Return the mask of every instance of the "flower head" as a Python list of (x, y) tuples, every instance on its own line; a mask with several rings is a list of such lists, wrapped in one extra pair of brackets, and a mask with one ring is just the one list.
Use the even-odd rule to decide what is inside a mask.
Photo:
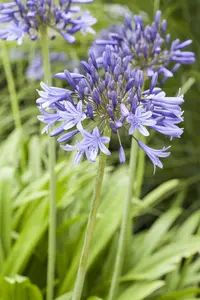
[(94, 0), (59, 0), (59, 5), (54, 4), (54, 1), (50, 0), (37, 0), (33, 1), (29, 0), (24, 1), (20, 0), (16, 0), (9, 3), (0, 4), (0, 23), (8, 23), (8, 25), (0, 31), (0, 38), (8, 40), (17, 40), (20, 45), (25, 34), (28, 34), (32, 40), (38, 39), (41, 27), (45, 27), (49, 29), (50, 38), (55, 38), (55, 34), (58, 33), (62, 35), (68, 43), (73, 43), (75, 40), (74, 33), (80, 31), (85, 34), (86, 32), (94, 33), (94, 30), (90, 27), (96, 23), (96, 19), (91, 16), (89, 12), (81, 13), (79, 6), (73, 6), (73, 4), (83, 4), (92, 3)]
[[(117, 135), (119, 142), (119, 156), (120, 162), (125, 162), (126, 159), (120, 136), (122, 128), (128, 131), (130, 135), (134, 137), (135, 130), (146, 136), (150, 134), (149, 131), (153, 130), (170, 137), (180, 137), (184, 130), (177, 126), (183, 120), (180, 106), (183, 102), (183, 96), (179, 94), (175, 97), (168, 97), (160, 88), (156, 88), (156, 75), (153, 76), (149, 89), (143, 92), (144, 79), (143, 72), (137, 68), (131, 69), (131, 57), (127, 56), (122, 59), (113, 52), (110, 46), (106, 46), (103, 56), (102, 68), (98, 65), (93, 52), (90, 52), (88, 61), (81, 61), (82, 65), (85, 71), (84, 75), (77, 72), (72, 74), (66, 70), (62, 73), (58, 73), (56, 77), (68, 82), (69, 89), (50, 87), (43, 83), (41, 85), (44, 91), (39, 91), (40, 98), (36, 101), (42, 114), (39, 119), (46, 124), (45, 131), (54, 125), (55, 129), (51, 132), (51, 136), (62, 134), (58, 139), (59, 142), (67, 142), (75, 135), (82, 139), (73, 146), (68, 144), (62, 148), (67, 151), (76, 150), (75, 163), (79, 162), (80, 158), (85, 154), (88, 160), (95, 161), (99, 150), (109, 156), (109, 151), (105, 146), (110, 140), (110, 136), (106, 132), (111, 132)], [(147, 153), (146, 148), (142, 149)]]
[(120, 53), (122, 57), (129, 55), (132, 57), (132, 66), (141, 68), (145, 72), (148, 77), (152, 77), (155, 72), (157, 72), (163, 76), (162, 83), (169, 77), (172, 77), (174, 72), (177, 71), (181, 64), (192, 64), (195, 60), (195, 56), (193, 52), (189, 51), (181, 51), (193, 42), (188, 40), (181, 43), (179, 39), (172, 41), (171, 40), (170, 34), (167, 34), (167, 21), (165, 20), (161, 21), (161, 12), (157, 11), (154, 21), (151, 25), (144, 25), (144, 21), (140, 15), (131, 16), (127, 15), (124, 20), (124, 25), (115, 27), (115, 30), (111, 29), (107, 31), (107, 35), (105, 38), (105, 31), (103, 35), (103, 40), (101, 36), (96, 40), (96, 49), (95, 51), (98, 55), (98, 59), (99, 63), (102, 63), (102, 55), (105, 45), (111, 45), (113, 52)]

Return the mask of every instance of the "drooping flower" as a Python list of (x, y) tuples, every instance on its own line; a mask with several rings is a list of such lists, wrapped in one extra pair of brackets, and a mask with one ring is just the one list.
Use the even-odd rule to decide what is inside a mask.
[[(126, 159), (120, 135), (122, 127), (126, 129), (133, 138), (136, 130), (146, 136), (150, 134), (149, 130), (153, 130), (170, 137), (180, 137), (184, 130), (177, 126), (183, 120), (180, 106), (183, 102), (183, 96), (179, 94), (175, 97), (168, 97), (161, 89), (156, 87), (156, 75), (153, 76), (149, 89), (142, 92), (144, 81), (143, 72), (137, 68), (131, 69), (131, 62), (132, 58), (129, 56), (122, 58), (113, 52), (110, 46), (106, 46), (103, 56), (103, 68), (98, 65), (93, 52), (90, 52), (88, 61), (82, 61), (81, 63), (85, 71), (84, 75), (78, 72), (72, 73), (66, 70), (62, 73), (58, 73), (56, 77), (67, 81), (70, 88), (66, 89), (53, 87), (40, 83), (44, 91), (39, 91), (40, 98), (36, 101), (42, 114), (39, 119), (46, 124), (45, 131), (49, 130), (53, 126), (55, 127), (50, 134), (51, 136), (62, 135), (58, 138), (58, 142), (68, 142), (72, 137), (77, 136), (78, 142), (74, 145), (67, 144), (61, 147), (67, 151), (71, 151), (76, 150), (75, 163), (78, 163), (84, 154), (91, 161), (95, 161), (99, 151), (110, 156), (109, 150), (104, 146), (110, 142), (110, 132), (117, 135), (119, 142), (119, 159), (122, 164)], [(149, 148), (145, 148), (141, 142), (137, 140), (138, 144), (147, 154), (152, 161), (154, 165), (161, 166), (156, 157), (165, 157), (161, 150), (153, 150), (151, 156)]]
[(181, 64), (192, 64), (195, 60), (195, 56), (193, 52), (189, 51), (183, 51), (181, 50), (192, 43), (192, 40), (187, 40), (181, 43), (179, 39), (171, 41), (171, 36), (167, 32), (167, 21), (165, 20), (161, 21), (161, 12), (157, 11), (154, 21), (151, 25), (145, 25), (142, 17), (138, 15), (133, 16), (127, 15), (124, 20), (124, 24), (120, 26), (116, 26), (114, 32), (111, 27), (107, 32), (106, 37), (104, 31), (102, 36), (96, 39), (96, 48), (94, 52), (97, 53), (98, 62), (102, 64), (102, 55), (105, 45), (111, 45), (113, 52), (120, 53), (122, 57), (129, 55), (132, 57), (132, 64), (134, 67), (138, 67), (144, 71), (148, 77), (152, 77), (155, 72), (156, 72), (163, 77), (161, 82), (164, 82), (168, 78), (173, 76), (173, 73), (177, 71)]
[(147, 155), (151, 160), (153, 162), (154, 168), (154, 174), (156, 170), (156, 166), (160, 167), (158, 168), (163, 168), (163, 165), (159, 158), (161, 157), (164, 158), (169, 156), (170, 154), (170, 152), (164, 152), (170, 148), (170, 146), (168, 147), (162, 147), (164, 148), (159, 150), (153, 149), (151, 148), (146, 145), (140, 141), (137, 140), (137, 142), (139, 146)]
[(0, 38), (7, 40), (17, 40), (20, 45), (26, 33), (29, 35), (30, 39), (34, 40), (38, 39), (40, 30), (45, 27), (48, 28), (48, 32), (52, 39), (55, 38), (56, 34), (58, 33), (63, 36), (68, 43), (72, 43), (76, 41), (74, 34), (79, 31), (85, 34), (86, 32), (94, 33), (94, 30), (90, 27), (96, 23), (96, 19), (91, 16), (89, 12), (82, 13), (79, 6), (75, 6), (72, 4), (85, 4), (92, 3), (94, 0), (59, 0), (59, 5), (57, 5), (51, 0), (37, 0), (33, 1), (29, 0), (24, 1), (20, 0), (16, 0), (9, 3), (0, 4), (0, 23), (9, 24), (0, 30)]

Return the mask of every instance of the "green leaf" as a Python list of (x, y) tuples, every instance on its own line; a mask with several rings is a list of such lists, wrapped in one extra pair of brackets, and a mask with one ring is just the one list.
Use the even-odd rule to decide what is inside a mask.
[(177, 243), (172, 243), (164, 247), (160, 250), (155, 252), (153, 255), (149, 255), (144, 259), (129, 272), (124, 276), (122, 278), (123, 281), (142, 280), (152, 280), (157, 279), (175, 269), (177, 265), (183, 257), (189, 257), (194, 254), (198, 252), (200, 247), (200, 237), (194, 237), (185, 242), (180, 241)]
[(104, 299), (94, 296), (90, 297), (86, 300), (102, 300)]
[[(188, 300), (189, 295), (190, 296), (194, 296), (200, 292), (200, 289), (198, 288), (187, 288), (189, 289), (185, 289), (178, 291), (168, 292), (164, 294), (163, 294), (160, 296), (155, 298), (155, 300), (174, 300), (178, 299), (183, 300), (181, 299), (187, 299), (185, 298), (186, 296)], [(190, 297), (189, 299), (191, 299)], [(194, 299), (196, 299), (195, 297)]]
[[(126, 193), (128, 182), (127, 170), (124, 168), (120, 168), (114, 175), (109, 177), (109, 190), (104, 194), (104, 198), (100, 206), (98, 215), (100, 215), (96, 222), (96, 225), (94, 231), (91, 249), (88, 262), (88, 269), (93, 264), (95, 260), (108, 243), (117, 229), (119, 227), (122, 215), (123, 202), (124, 196)], [(72, 289), (73, 287), (77, 272), (83, 242), (82, 238), (77, 246), (76, 251), (73, 257), (70, 267), (67, 271), (66, 276), (60, 287), (59, 292), (61, 294), (67, 291)]]
[(175, 241), (181, 240), (179, 241), (188, 240), (191, 236), (196, 230), (200, 225), (200, 211), (197, 211), (191, 215), (178, 229), (176, 233), (176, 236), (174, 237), (174, 241), (177, 240)]
[(162, 184), (156, 188), (152, 191), (147, 194), (142, 200), (138, 201), (138, 199), (135, 199), (133, 197), (133, 204), (135, 204), (135, 200), (136, 200), (136, 205), (138, 205), (138, 207), (134, 205), (133, 206), (132, 211), (132, 215), (133, 217), (136, 216), (143, 214), (147, 211), (149, 210), (149, 208), (154, 206), (164, 200), (178, 190), (181, 186), (181, 181), (177, 179), (172, 179)]
[(163, 237), (173, 223), (180, 214), (182, 209), (176, 208), (175, 209), (171, 209), (160, 217), (153, 225), (148, 231), (144, 238), (144, 241), (140, 244), (136, 254), (138, 254), (135, 260), (138, 262), (154, 251), (157, 246), (159, 242)]
[(144, 283), (137, 283), (128, 288), (125, 292), (121, 293), (123, 294), (116, 300), (128, 300), (132, 299), (137, 300), (142, 300), (160, 288), (164, 285), (164, 281), (154, 281), (156, 282)]
[(73, 293), (74, 292), (70, 292), (66, 293), (62, 295), (55, 299), (56, 300), (71, 300)]
[[(5, 168), (1, 168), (0, 173), (0, 231), (1, 249), (3, 252), (3, 257), (7, 257), (10, 251), (11, 247), (11, 243), (12, 221), (13, 208), (12, 203), (12, 190), (14, 183), (14, 172), (13, 168), (9, 167), (3, 167)], [(3, 265), (0, 265), (0, 270), (2, 266)]]
[(5, 262), (3, 268), (3, 272), (5, 275), (14, 274), (22, 272), (26, 265), (36, 246), (40, 240), (44, 233), (47, 228), (48, 223), (48, 219), (46, 215), (48, 204), (46, 201), (42, 201), (34, 210), (31, 215), (19, 236), (18, 240), (16, 242), (12, 248), (10, 254)]
[(196, 81), (197, 80), (193, 77), (190, 77), (184, 84), (181, 89), (181, 93), (184, 94), (186, 94), (190, 89)]
[(31, 283), (27, 277), (24, 277), (17, 275), (13, 278), (7, 277), (2, 278), (0, 281), (0, 299), (5, 300), (12, 300), (10, 299), (19, 300), (43, 300), (42, 295), (38, 287), (32, 284)]

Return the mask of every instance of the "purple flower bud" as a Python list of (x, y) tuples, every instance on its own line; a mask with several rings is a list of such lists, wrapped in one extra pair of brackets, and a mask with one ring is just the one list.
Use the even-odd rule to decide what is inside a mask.
[(161, 31), (164, 36), (166, 34), (167, 22), (166, 20), (163, 20), (161, 27)]
[(114, 121), (115, 117), (112, 109), (110, 109), (112, 108), (108, 106), (107, 108), (107, 112), (111, 119)]
[(158, 75), (157, 71), (155, 74), (154, 72), (154, 75), (152, 77), (150, 89), (150, 93), (152, 93), (152, 92), (155, 87), (157, 83)]
[(95, 88), (94, 88), (92, 93), (92, 97), (93, 99), (97, 106), (98, 105), (99, 105), (101, 101), (101, 98), (99, 93), (97, 89)]
[[(126, 92), (130, 90), (134, 85), (135, 83), (135, 79), (134, 78), (130, 78), (126, 85)], [(137, 86), (137, 85), (136, 84), (136, 86)]]
[(112, 91), (111, 94), (111, 99), (114, 110), (115, 109), (117, 105), (117, 96), (115, 91)]
[(120, 146), (119, 153), (119, 159), (120, 163), (125, 163), (126, 159), (125, 153), (123, 148), (121, 144)]
[(161, 13), (162, 15), (161, 11), (157, 11), (155, 17), (155, 22), (156, 26), (158, 26), (161, 18)]
[(92, 121), (93, 119), (94, 121), (93, 109), (91, 105), (89, 104), (87, 104), (87, 113)]
[(59, 143), (63, 142), (67, 142), (68, 141), (79, 132), (78, 130), (75, 130), (71, 131), (59, 137), (57, 140)]
[(110, 123), (110, 127), (113, 132), (116, 133), (117, 133), (117, 128), (115, 123), (111, 121)]

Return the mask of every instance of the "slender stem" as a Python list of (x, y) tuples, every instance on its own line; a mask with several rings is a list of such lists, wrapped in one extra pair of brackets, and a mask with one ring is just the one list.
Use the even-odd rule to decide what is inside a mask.
[(12, 69), (9, 57), (9, 53), (8, 51), (6, 42), (2, 42), (1, 44), (2, 48), (1, 47), (2, 53), (2, 58), (3, 66), (6, 77), (8, 88), (9, 94), (10, 96), (12, 113), (15, 126), (15, 128), (19, 130), (21, 135), (22, 141), (22, 143), (20, 149), (19, 148), (20, 153), (21, 163), (21, 168), (23, 172), (26, 166), (26, 159), (23, 147), (24, 147), (24, 139), (21, 121), (20, 116), (20, 112), (17, 94), (16, 90), (15, 81), (13, 76)]
[(160, 8), (160, 0), (154, 0), (154, 8), (153, 6), (154, 9), (153, 10), (155, 15), (156, 13)]
[[(140, 147), (139, 149), (138, 160), (138, 164), (136, 178), (137, 178), (135, 190), (135, 194), (136, 198), (140, 197), (141, 195), (141, 191), (143, 183), (144, 175), (145, 153)], [(146, 142), (146, 138), (141, 133), (140, 136), (139, 140), (143, 142), (144, 143)]]
[(10, 95), (11, 105), (13, 117), (14, 122), (17, 129), (21, 129), (22, 125), (21, 124), (20, 113), (18, 99), (16, 91), (15, 82), (13, 75), (11, 66), (6, 42), (2, 42), (1, 44), (2, 48), (2, 57), (3, 65), (6, 77), (9, 93)]
[(100, 155), (98, 171), (97, 170), (96, 183), (94, 189), (93, 197), (90, 211), (85, 235), (84, 244), (82, 250), (81, 257), (79, 265), (78, 272), (75, 284), (72, 300), (80, 300), (87, 268), (87, 265), (90, 248), (92, 237), (93, 235), (96, 218), (98, 207), (99, 207), (101, 190), (106, 162), (106, 155), (102, 153)]
[[(54, 288), (55, 266), (56, 244), (56, 176), (55, 172), (56, 156), (56, 150), (55, 139), (49, 137), (49, 146), (48, 144), (49, 152), (49, 162), (50, 184), (50, 193), (49, 216), (49, 220), (48, 255), (47, 279), (47, 300), (53, 300), (54, 296)], [(51, 69), (49, 56), (48, 39), (46, 28), (41, 28), (41, 47), (43, 59), (44, 72), (45, 76), (45, 81), (51, 86)]]
[(121, 275), (122, 270), (125, 257), (125, 250), (129, 240), (130, 232), (131, 228), (130, 224), (131, 216), (131, 202), (133, 195), (133, 191), (135, 172), (136, 168), (137, 154), (137, 145), (134, 139), (132, 139), (129, 168), (129, 183), (128, 194), (125, 201), (124, 206), (124, 210), (122, 218), (122, 222), (121, 227), (117, 251), (115, 263), (114, 270), (112, 278), (110, 290), (109, 291), (108, 300), (116, 300), (117, 290), (118, 292), (119, 279)]

